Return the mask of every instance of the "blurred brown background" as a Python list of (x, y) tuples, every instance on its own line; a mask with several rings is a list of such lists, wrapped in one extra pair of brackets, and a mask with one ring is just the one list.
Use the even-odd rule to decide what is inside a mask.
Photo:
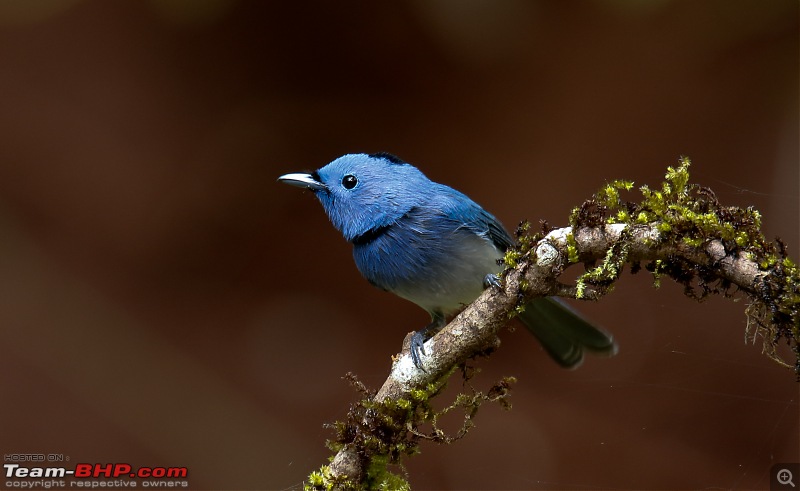
[[(350, 370), (373, 388), (382, 382), (405, 334), (427, 323), (427, 315), (416, 306), (370, 287), (355, 270), (348, 245), (330, 225), (312, 194), (275, 183), (278, 174), (317, 168), (346, 152), (391, 150), (432, 177), (463, 191), (497, 215), (512, 230), (522, 218), (563, 226), (571, 209), (613, 177), (656, 186), (682, 153), (693, 158), (692, 181), (712, 187), (725, 204), (757, 207), (763, 213), (765, 235), (782, 237), (798, 259), (798, 3), (794, 0), (665, 0), (328, 2), (40, 0), (0, 2), (0, 408), (0, 451), (62, 453), (75, 462), (122, 462), (153, 466), (189, 466), (192, 488), (287, 489), (297, 485), (329, 456), (323, 424), (342, 417), (357, 394), (340, 378)], [(668, 281), (657, 291), (646, 274), (625, 275), (612, 296), (580, 309), (616, 334), (622, 350), (614, 359), (590, 359), (577, 371), (563, 371), (553, 364), (524, 331), (504, 332), (501, 350), (480, 365), (479, 387), (506, 375), (517, 375), (510, 413), (488, 405), (479, 412), (473, 432), (450, 448), (427, 445), (406, 466), (414, 489), (767, 488), (773, 462), (800, 461), (798, 391), (794, 377), (743, 342), (746, 303), (715, 298), (696, 304)]]

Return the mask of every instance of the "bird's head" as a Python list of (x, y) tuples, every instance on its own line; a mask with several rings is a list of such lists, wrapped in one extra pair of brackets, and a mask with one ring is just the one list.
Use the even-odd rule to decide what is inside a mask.
[(432, 185), (431, 181), (415, 167), (388, 153), (371, 154), (348, 154), (338, 158), (314, 172), (286, 174), (277, 179), (281, 182), (311, 190), (317, 196), (334, 226), (350, 241), (372, 230), (392, 224), (424, 200)]

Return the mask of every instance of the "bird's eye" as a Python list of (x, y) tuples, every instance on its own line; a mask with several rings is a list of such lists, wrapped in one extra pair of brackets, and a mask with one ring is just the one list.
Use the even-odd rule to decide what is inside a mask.
[(358, 180), (354, 175), (348, 174), (349, 175), (345, 175), (342, 179), (342, 184), (347, 190), (352, 189), (358, 184)]

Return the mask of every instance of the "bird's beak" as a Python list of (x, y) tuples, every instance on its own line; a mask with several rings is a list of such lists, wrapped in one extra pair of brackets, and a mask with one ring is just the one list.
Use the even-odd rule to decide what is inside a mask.
[(316, 192), (328, 189), (326, 185), (316, 179), (313, 174), (299, 173), (291, 173), (283, 175), (278, 178), (278, 181), (294, 186), (305, 188)]

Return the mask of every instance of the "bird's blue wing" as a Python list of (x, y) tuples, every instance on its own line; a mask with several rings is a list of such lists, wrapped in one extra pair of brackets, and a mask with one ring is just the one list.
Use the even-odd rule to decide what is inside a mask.
[(445, 185), (441, 185), (438, 195), (440, 199), (438, 205), (444, 214), (454, 221), (461, 222), (463, 226), (491, 242), (499, 251), (504, 252), (513, 245), (514, 241), (498, 219), (464, 194)]
[(488, 228), (487, 236), (493, 242), (496, 247), (502, 251), (505, 251), (514, 244), (514, 241), (499, 221), (495, 217), (484, 210), (484, 214), (487, 215), (486, 222)]

